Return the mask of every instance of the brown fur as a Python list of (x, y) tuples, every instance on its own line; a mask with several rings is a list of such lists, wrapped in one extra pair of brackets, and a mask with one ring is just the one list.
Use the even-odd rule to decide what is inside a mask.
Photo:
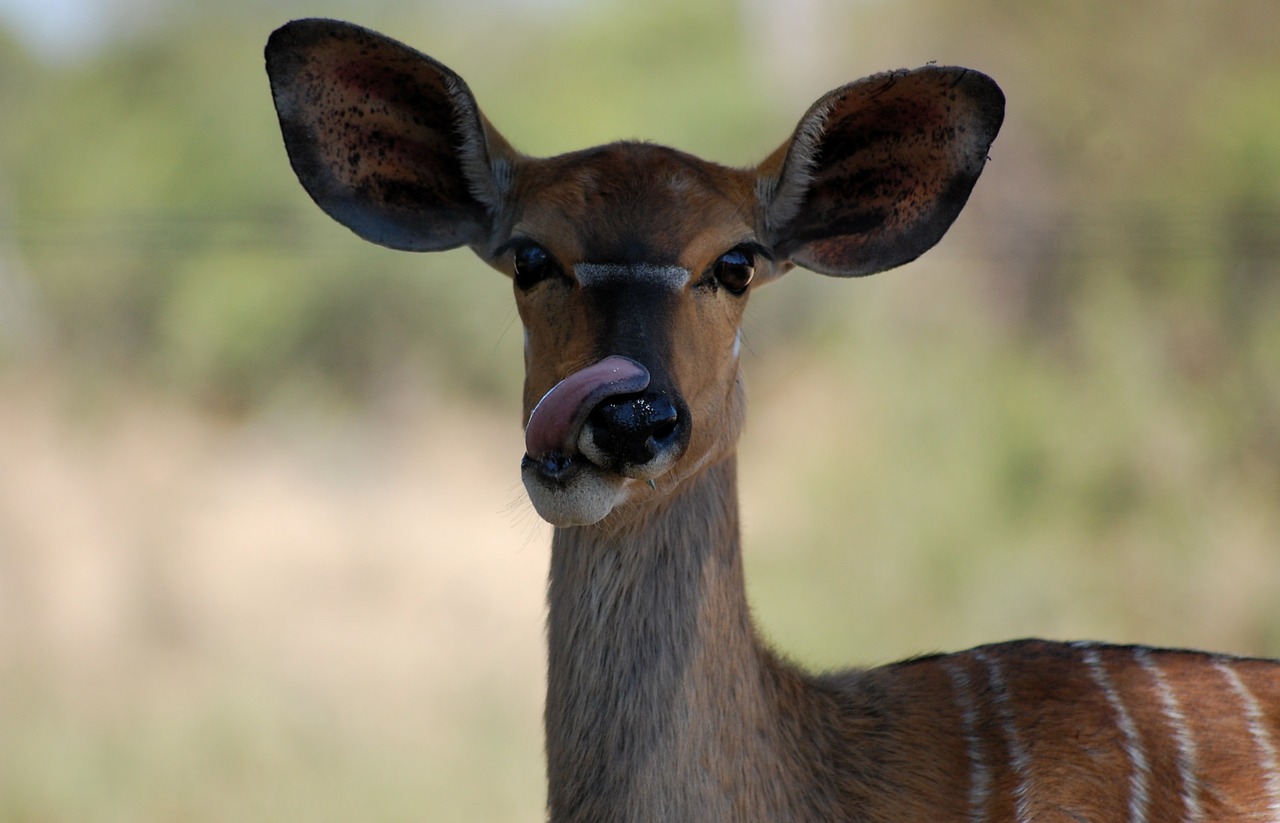
[[(735, 448), (746, 411), (734, 348), (747, 296), (719, 286), (714, 267), (721, 254), (746, 247), (756, 256), (752, 291), (798, 265), (841, 276), (868, 274), (909, 261), (936, 242), (967, 199), (1003, 117), (1003, 96), (991, 80), (966, 69), (932, 67), (879, 75), (830, 92), (805, 113), (792, 138), (753, 170), (728, 169), (664, 147), (622, 142), (544, 160), (519, 156), (484, 118), (459, 76), (429, 58), (375, 33), (333, 21), (297, 21), (273, 35), (266, 57), (290, 159), (306, 189), (326, 211), (366, 238), (395, 247), (429, 250), (465, 244), (508, 275), (520, 244), (536, 243), (557, 263), (557, 275), (514, 290), (527, 337), (524, 416), (563, 379), (616, 354), (642, 362), (653, 387), (687, 406), (691, 433), (667, 470), (648, 484), (618, 475), (588, 490), (606, 503), (602, 520), (554, 531), (549, 588), (549, 675), (545, 722), (550, 818), (557, 823), (631, 821), (1219, 821), (1280, 819), (1280, 669), (1275, 662), (1123, 647), (1024, 641), (815, 677), (784, 662), (758, 639), (746, 600), (739, 540)], [(682, 288), (630, 276), (646, 266), (690, 275)], [(589, 286), (574, 280), (579, 263), (626, 273)]]

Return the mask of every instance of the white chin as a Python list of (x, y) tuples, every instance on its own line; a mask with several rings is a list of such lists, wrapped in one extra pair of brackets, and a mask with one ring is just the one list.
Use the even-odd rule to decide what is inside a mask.
[(556, 527), (582, 526), (594, 524), (605, 518), (626, 496), (627, 479), (603, 470), (585, 460), (568, 477), (560, 482), (544, 478), (534, 466), (526, 466), (522, 471), (522, 479), (531, 502), (540, 517)]

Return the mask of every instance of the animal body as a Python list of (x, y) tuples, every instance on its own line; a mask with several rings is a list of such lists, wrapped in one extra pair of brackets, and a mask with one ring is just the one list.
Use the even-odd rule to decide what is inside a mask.
[(431, 252), (465, 245), (510, 279), (526, 337), (522, 477), (534, 509), (554, 526), (549, 581), (549, 664), (545, 719), (549, 817), (554, 823), (629, 821), (1280, 821), (1280, 670), (1274, 662), (1195, 652), (1027, 640), (821, 676), (798, 670), (761, 643), (748, 611), (740, 553), (735, 448), (745, 413), (739, 362), (741, 318), (752, 293), (797, 267), (843, 278), (871, 274), (911, 261), (938, 241), (970, 196), (1004, 117), (1004, 94), (990, 78), (972, 70), (934, 65), (872, 76), (827, 93), (804, 114), (790, 139), (754, 168), (730, 169), (666, 147), (623, 141), (545, 159), (523, 156), (487, 121), (463, 79), (442, 64), (382, 35), (336, 21), (302, 19), (273, 33), (266, 63), (288, 155), (302, 185), (323, 210), (369, 241), (400, 249)]

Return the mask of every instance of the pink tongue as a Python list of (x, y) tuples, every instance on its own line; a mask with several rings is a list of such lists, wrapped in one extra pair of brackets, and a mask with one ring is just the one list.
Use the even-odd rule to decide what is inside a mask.
[(526, 429), (526, 452), (533, 459), (543, 459), (549, 452), (558, 451), (568, 454), (576, 453), (575, 441), (582, 426), (595, 406), (608, 397), (640, 391), (649, 384), (650, 376), (646, 368), (636, 361), (620, 356), (610, 356), (563, 379), (544, 395), (531, 413)]

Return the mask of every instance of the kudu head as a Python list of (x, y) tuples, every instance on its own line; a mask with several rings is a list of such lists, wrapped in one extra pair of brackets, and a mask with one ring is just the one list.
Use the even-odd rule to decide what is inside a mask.
[(831, 91), (808, 109), (789, 140), (753, 169), (731, 169), (662, 146), (618, 142), (546, 159), (522, 156), (489, 124), (462, 78), (433, 59), (374, 32), (332, 20), (301, 20), (275, 31), (265, 51), (274, 98), (290, 161), (304, 187), (325, 212), (367, 240), (397, 249), (432, 252), (465, 245), (512, 280), (526, 341), (524, 484), (539, 515), (560, 527), (642, 515), (644, 504), (670, 494), (684, 479), (732, 453), (745, 414), (738, 372), (740, 324), (750, 292), (796, 266), (843, 278), (875, 273), (912, 260), (937, 242), (967, 201), (1003, 118), (1004, 96), (991, 79), (967, 69), (932, 66), (877, 75)]

